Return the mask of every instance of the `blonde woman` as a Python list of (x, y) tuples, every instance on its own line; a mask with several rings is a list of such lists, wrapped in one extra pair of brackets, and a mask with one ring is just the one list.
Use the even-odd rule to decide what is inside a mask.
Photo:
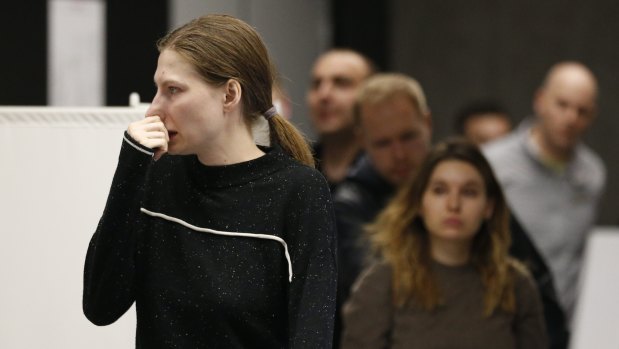
[(451, 140), (435, 146), (412, 181), (405, 185), (369, 228), (372, 241), (382, 259), (366, 270), (357, 281), (351, 298), (344, 308), (344, 323), (343, 348), (511, 348), (534, 349), (547, 347), (541, 303), (536, 289), (527, 271), (507, 254), (509, 245), (508, 212), (502, 192), (488, 163), (475, 145), (463, 140)]

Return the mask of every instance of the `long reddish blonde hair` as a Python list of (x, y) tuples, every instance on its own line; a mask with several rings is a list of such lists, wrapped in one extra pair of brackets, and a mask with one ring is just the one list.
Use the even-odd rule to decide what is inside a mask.
[(393, 269), (394, 305), (401, 306), (412, 301), (429, 310), (433, 309), (441, 303), (441, 294), (430, 267), (431, 260), (428, 233), (419, 214), (422, 198), (434, 170), (439, 163), (454, 159), (464, 161), (474, 166), (483, 178), (487, 197), (494, 205), (492, 216), (483, 224), (473, 240), (471, 251), (471, 263), (480, 274), (485, 288), (484, 305), (484, 314), (489, 315), (499, 308), (512, 313), (515, 309), (515, 296), (514, 291), (515, 273), (527, 272), (523, 266), (508, 256), (508, 251), (511, 241), (508, 224), (509, 214), (502, 190), (489, 164), (475, 144), (461, 139), (453, 139), (441, 143), (434, 147), (418, 171), (415, 177), (402, 187), (396, 196), (367, 229), (374, 247)]

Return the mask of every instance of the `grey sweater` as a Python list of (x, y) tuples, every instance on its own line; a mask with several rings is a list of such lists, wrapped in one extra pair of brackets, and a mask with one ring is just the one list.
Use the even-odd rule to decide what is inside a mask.
[(572, 317), (578, 295), (578, 285), (583, 259), (584, 247), (589, 234), (596, 221), (598, 205), (606, 184), (606, 170), (601, 158), (584, 144), (579, 144), (574, 150), (573, 156), (563, 170), (554, 169), (543, 160), (539, 147), (530, 140), (531, 120), (525, 120), (517, 130), (508, 136), (485, 146), (483, 150), (499, 181), (514, 215), (523, 225), (550, 268), (555, 279), (555, 285), (559, 298), (568, 318)]
[(384, 263), (378, 263), (369, 267), (362, 275), (354, 287), (352, 296), (344, 308), (344, 332), (342, 340), (342, 349), (353, 348), (438, 348), (452, 349), (482, 348), (505, 349), (517, 348), (528, 349), (547, 348), (547, 343), (540, 300), (532, 281), (525, 275), (517, 274), (516, 287), (516, 313), (509, 313), (499, 310), (489, 317), (483, 315), (483, 303), (484, 291), (480, 276), (472, 266), (450, 267), (434, 263), (433, 268), (443, 300), (443, 304), (431, 312), (414, 305), (397, 308), (392, 305), (392, 272), (390, 266)]

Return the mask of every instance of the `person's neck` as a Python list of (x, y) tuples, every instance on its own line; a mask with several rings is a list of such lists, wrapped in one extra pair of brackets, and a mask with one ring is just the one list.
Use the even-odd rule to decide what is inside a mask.
[(352, 130), (349, 132), (341, 132), (337, 134), (325, 136), (321, 138), (322, 153), (320, 154), (321, 162), (321, 168), (325, 176), (330, 182), (340, 182), (346, 175), (350, 166), (361, 149)]
[(461, 266), (467, 264), (470, 260), (470, 254), (471, 244), (469, 241), (437, 239), (430, 237), (430, 246), (432, 259), (441, 264), (448, 266)]
[(537, 127), (533, 127), (531, 131), (529, 136), (533, 143), (538, 149), (540, 153), (541, 158), (550, 163), (559, 164), (563, 164), (568, 162), (571, 158), (573, 154), (573, 149), (565, 149), (554, 146), (544, 137), (542, 133)]
[(210, 141), (202, 147), (204, 150), (196, 154), (201, 163), (208, 166), (217, 166), (234, 164), (253, 160), (265, 154), (254, 142), (251, 132), (248, 128), (243, 127), (239, 129), (231, 129), (224, 131), (218, 139)]

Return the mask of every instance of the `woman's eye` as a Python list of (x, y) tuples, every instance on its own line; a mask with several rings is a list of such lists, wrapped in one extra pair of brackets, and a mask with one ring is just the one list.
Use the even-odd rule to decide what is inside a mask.
[(474, 189), (465, 189), (463, 192), (464, 195), (472, 197), (477, 196), (478, 192), (478, 190)]
[(446, 189), (444, 187), (440, 186), (436, 186), (432, 188), (432, 192), (435, 194), (439, 195), (445, 193), (446, 191)]
[(171, 86), (169, 88), (168, 86), (169, 93), (173, 95), (179, 92), (179, 89), (177, 87)]

